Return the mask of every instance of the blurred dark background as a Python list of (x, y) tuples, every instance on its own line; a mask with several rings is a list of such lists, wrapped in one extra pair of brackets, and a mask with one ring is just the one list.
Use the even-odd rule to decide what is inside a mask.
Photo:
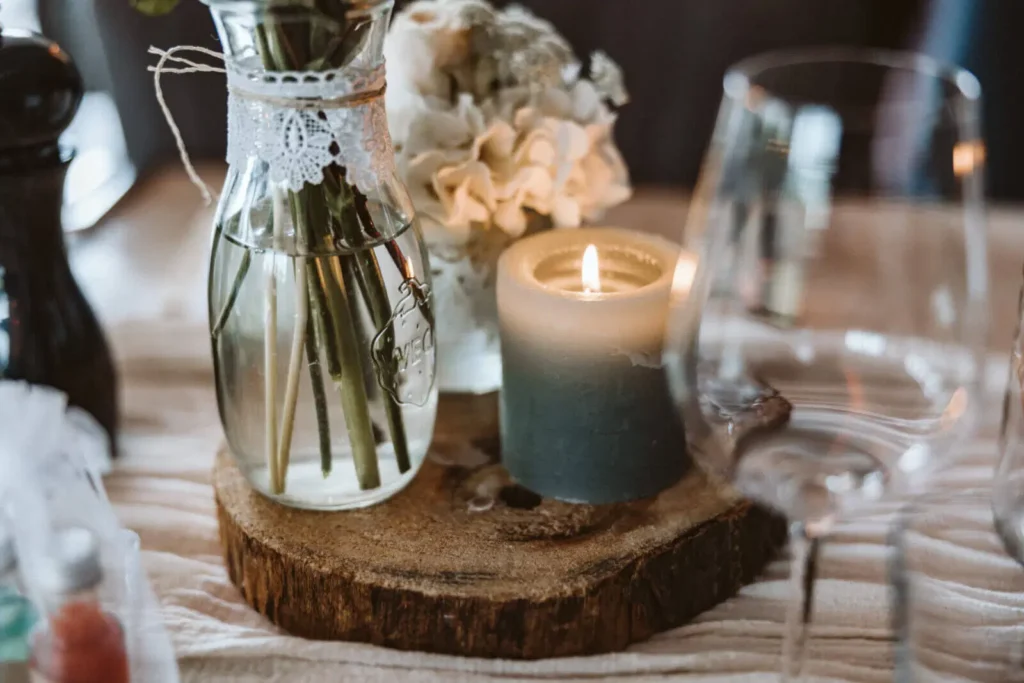
[[(600, 47), (623, 65), (633, 100), (622, 112), (616, 134), (636, 184), (693, 187), (714, 122), (723, 74), (731, 63), (759, 52), (786, 47), (837, 44), (916, 49), (965, 66), (977, 74), (985, 91), (985, 130), (988, 143), (989, 195), (1006, 200), (1024, 199), (1024, 175), (1015, 167), (1024, 145), (1024, 86), (1014, 65), (1024, 63), (1024, 43), (1018, 31), (1024, 24), (1023, 0), (522, 0), (522, 4), (555, 23), (582, 56)], [(195, 0), (184, 0), (173, 16), (157, 19), (140, 16), (129, 8), (128, 0), (40, 0), (39, 12), (44, 31), (64, 44), (80, 63), (95, 87), (110, 88), (121, 112), (130, 155), (142, 172), (175, 158), (173, 142), (155, 102), (146, 66), (156, 60), (144, 52), (151, 45), (193, 44), (216, 48), (216, 39), (206, 8)], [(193, 155), (223, 158), (225, 103), (223, 80), (215, 75), (166, 76), (166, 94)]]

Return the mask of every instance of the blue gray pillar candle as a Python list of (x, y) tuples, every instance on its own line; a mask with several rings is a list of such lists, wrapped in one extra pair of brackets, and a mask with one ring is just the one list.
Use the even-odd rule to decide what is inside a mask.
[(649, 497), (675, 484), (689, 468), (682, 425), (670, 397), (661, 359), (670, 292), (681, 249), (663, 238), (613, 227), (549, 231), (518, 241), (505, 251), (498, 263), (497, 294), (503, 366), (501, 398), (501, 443), (503, 464), (519, 483), (538, 494), (570, 502), (601, 504)]

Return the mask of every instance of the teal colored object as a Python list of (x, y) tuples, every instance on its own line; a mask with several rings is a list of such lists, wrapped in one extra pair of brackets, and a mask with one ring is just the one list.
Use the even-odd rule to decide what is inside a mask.
[(0, 662), (18, 662), (27, 661), (29, 657), (29, 635), (36, 621), (36, 613), (31, 603), (10, 585), (0, 584)]

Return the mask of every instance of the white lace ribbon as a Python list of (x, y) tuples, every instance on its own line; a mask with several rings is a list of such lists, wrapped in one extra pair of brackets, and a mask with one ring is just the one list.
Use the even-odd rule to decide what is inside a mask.
[(158, 100), (178, 145), (179, 153), (190, 177), (210, 202), (212, 194), (192, 167), (179, 131), (165, 102), (160, 84), (161, 73), (219, 72), (228, 74), (228, 130), (227, 163), (241, 168), (254, 158), (267, 164), (269, 179), (297, 192), (306, 184), (320, 184), (326, 167), (336, 164), (346, 168), (346, 180), (364, 193), (375, 193), (380, 182), (394, 172), (394, 156), (384, 105), (385, 72), (383, 64), (318, 72), (264, 70), (254, 58), (227, 61), (226, 68), (200, 64), (174, 54), (181, 51), (193, 51), (224, 60), (223, 55), (195, 46), (178, 46), (165, 52), (151, 46), (150, 52), (162, 58), (152, 70)]

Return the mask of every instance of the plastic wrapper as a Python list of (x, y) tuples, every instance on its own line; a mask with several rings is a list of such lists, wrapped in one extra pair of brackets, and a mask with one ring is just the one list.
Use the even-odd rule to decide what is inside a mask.
[(121, 526), (109, 502), (100, 477), (110, 466), (105, 434), (93, 424), (88, 414), (66, 406), (66, 397), (58, 391), (17, 382), (0, 382), (0, 501), (7, 526), (13, 531), (21, 578), (27, 596), (43, 614), (44, 595), (33, 579), (51, 551), (55, 531), (76, 526), (90, 530), (99, 541), (104, 581), (97, 591), (104, 610), (115, 616), (123, 627), (133, 682), (174, 683), (179, 680), (174, 652), (160, 617), (159, 606), (142, 568), (139, 537)]

